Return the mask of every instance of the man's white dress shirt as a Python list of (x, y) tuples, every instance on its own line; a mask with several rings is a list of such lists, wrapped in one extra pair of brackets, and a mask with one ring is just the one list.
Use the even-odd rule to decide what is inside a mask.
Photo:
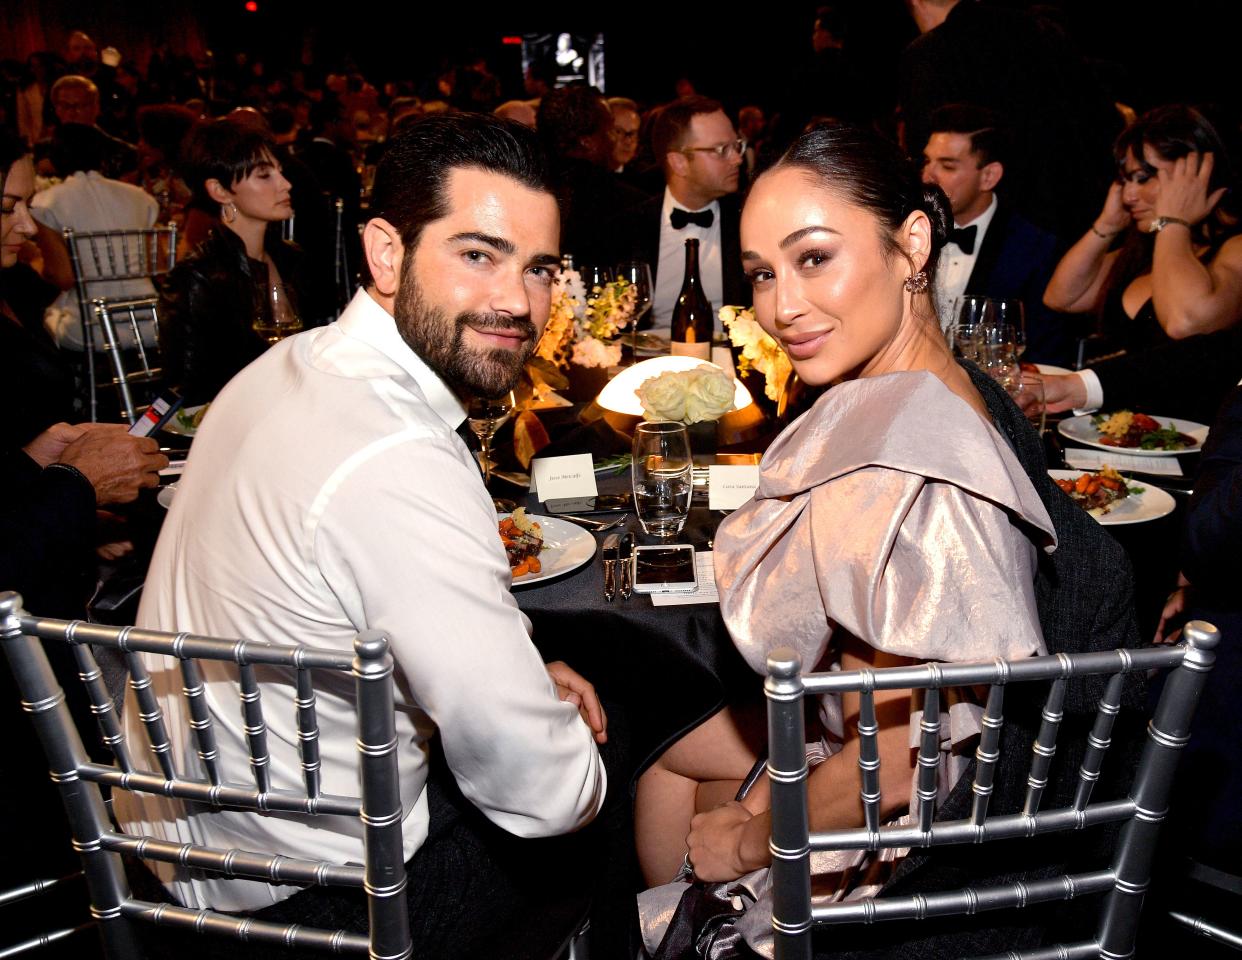
[[(427, 836), (427, 742), (438, 729), (449, 767), (466, 797), (497, 825), (519, 836), (538, 837), (570, 832), (590, 821), (601, 807), (606, 774), (590, 732), (572, 704), (560, 701), (510, 590), (511, 578), (494, 511), (473, 458), (454, 429), (465, 417), (459, 400), (403, 341), (391, 316), (362, 290), (335, 324), (286, 339), (245, 369), (219, 394), (202, 423), (155, 550), (137, 621), (144, 627), (351, 650), (357, 631), (374, 627), (389, 635), (397, 671), (397, 723), (405, 857), (408, 861)], [(215, 812), (160, 796), (118, 796), (117, 817), (167, 839), (319, 859), (362, 862), (361, 823), (347, 818)], [(324, 793), (357, 794), (352, 677), (316, 690)], [(252, 786), (235, 671), (230, 664), (203, 665), (224, 778)], [(292, 676), (261, 674), (273, 787), (302, 790)], [(253, 910), (284, 899), (300, 888), (243, 880), (191, 878), (161, 864), (160, 876), (185, 906)], [(176, 768), (202, 775), (175, 664), (155, 655), (143, 655), (164, 709)], [(146, 744), (132, 692), (123, 714), (131, 744)]]
[[(113, 230), (138, 230), (153, 227), (159, 214), (159, 203), (139, 187), (107, 178), (97, 171), (74, 173), (62, 182), (36, 194), (31, 202), (31, 215), (40, 223), (60, 235), (66, 227), (80, 233)], [(82, 351), (83, 343), (76, 290), (72, 288), (62, 293), (46, 313), (45, 324), (56, 343), (64, 349)], [(135, 298), (155, 296), (156, 291), (149, 278), (125, 281), (103, 281), (88, 285), (90, 297)], [(157, 341), (154, 322), (140, 321), (144, 343), (151, 347)], [(90, 254), (81, 257), (82, 271), (87, 278), (99, 275)], [(132, 346), (133, 338), (126, 325), (118, 328), (118, 337), (123, 347)], [(102, 336), (96, 332), (96, 349), (103, 349)], [(139, 264), (135, 261), (127, 266), (136, 271)], [(101, 259), (107, 261), (101, 245)]]
[(942, 329), (947, 329), (954, 320), (954, 308), (957, 301), (966, 291), (966, 287), (973, 271), (987, 231), (997, 209), (998, 201), (994, 193), (987, 209), (971, 222), (953, 225), (957, 229), (972, 226), (977, 227), (972, 254), (966, 254), (955, 242), (949, 242), (942, 248), (938, 262), (936, 306)]
[(699, 239), (699, 270), (702, 287), (715, 312), (723, 305), (723, 276), (721, 240), (721, 212), (718, 200), (701, 209), (713, 212), (712, 226), (706, 228), (690, 223), (680, 230), (673, 229), (669, 218), (675, 208), (686, 209), (673, 198), (670, 190), (666, 187), (661, 215), (659, 251), (653, 299), (653, 333), (668, 335), (671, 323), (671, 316), (684, 280), (685, 268), (685, 240), (692, 238)]

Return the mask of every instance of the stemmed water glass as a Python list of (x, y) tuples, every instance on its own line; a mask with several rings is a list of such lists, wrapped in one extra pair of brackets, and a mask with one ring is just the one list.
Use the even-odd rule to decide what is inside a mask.
[(1002, 382), (1007, 392), (1041, 436), (1046, 426), (1046, 406), (1043, 379), (1035, 372), (1018, 370)]
[(653, 286), (649, 264), (644, 261), (626, 261), (618, 265), (616, 275), (619, 279), (625, 279), (634, 287), (636, 298), (634, 314), (631, 321), (631, 346), (632, 362), (637, 362), (638, 328), (642, 320), (652, 308), (653, 298)]
[(958, 355), (964, 359), (975, 361), (979, 360), (979, 339), (988, 300), (985, 296), (968, 294), (955, 299), (951, 323), (952, 343)]
[(283, 283), (277, 282), (268, 285), (267, 302), (261, 305), (252, 324), (252, 329), (271, 346), (286, 337), (302, 330), (302, 321), (293, 305), (287, 296)]
[[(489, 485), (495, 464), (491, 456), (491, 441), (498, 430), (508, 421), (516, 406), (516, 400), (512, 390), (497, 397), (476, 396), (471, 398), (467, 407), (467, 417), (470, 428), (480, 441), (480, 459), (484, 474), (485, 487)], [(493, 500), (499, 509), (511, 508), (507, 501)]]
[(1015, 360), (1020, 358), (1026, 347), (1026, 328), (1023, 302), (1019, 299), (990, 299), (985, 307), (984, 316), (984, 324), (1006, 328), (1011, 337), (1011, 351)]
[(687, 431), (683, 424), (671, 421), (644, 421), (635, 428), (632, 450), (632, 486), (636, 513), (646, 533), (667, 542), (681, 532), (688, 516), (692, 493), (692, 461)]

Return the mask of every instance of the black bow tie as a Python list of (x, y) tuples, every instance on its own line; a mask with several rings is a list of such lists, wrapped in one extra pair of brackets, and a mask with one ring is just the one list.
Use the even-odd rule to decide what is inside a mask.
[(714, 212), (711, 208), (696, 212), (691, 212), (675, 207), (671, 212), (670, 217), (671, 226), (676, 230), (681, 230), (691, 223), (703, 228), (710, 228), (714, 221)]
[(948, 242), (956, 244), (965, 254), (969, 255), (974, 252), (977, 229), (977, 225), (972, 225), (964, 228), (955, 228), (949, 231), (948, 238)]

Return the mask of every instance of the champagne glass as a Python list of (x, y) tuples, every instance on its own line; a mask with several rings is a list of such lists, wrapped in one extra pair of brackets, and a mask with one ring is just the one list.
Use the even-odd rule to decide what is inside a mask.
[(651, 310), (653, 301), (653, 286), (649, 264), (644, 261), (626, 261), (617, 266), (616, 277), (626, 280), (633, 285), (636, 295), (635, 310), (631, 321), (630, 334), (632, 362), (637, 362), (637, 351), (639, 342), (638, 331), (641, 322)]
[(692, 492), (692, 461), (687, 431), (683, 424), (671, 421), (644, 421), (637, 426), (633, 439), (632, 486), (636, 513), (646, 533), (667, 542), (682, 531), (689, 512)]
[(975, 361), (979, 359), (978, 341), (981, 328), (984, 321), (984, 313), (988, 300), (985, 296), (968, 294), (955, 299), (954, 318), (952, 325), (954, 345), (959, 356), (968, 360)]
[(267, 301), (256, 314), (251, 328), (270, 345), (302, 330), (302, 320), (287, 295), (283, 283), (277, 282), (268, 285)]
[(510, 418), (516, 406), (516, 399), (512, 390), (497, 397), (487, 397), (477, 396), (470, 399), (467, 409), (467, 417), (470, 428), (480, 442), (480, 460), (484, 475), (485, 487), (489, 485), (495, 464), (491, 457), (491, 441), (495, 434)]

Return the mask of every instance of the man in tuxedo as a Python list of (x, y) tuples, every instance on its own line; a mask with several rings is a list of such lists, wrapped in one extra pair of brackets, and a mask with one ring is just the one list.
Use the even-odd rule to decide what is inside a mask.
[(720, 102), (702, 96), (690, 96), (663, 105), (652, 129), (653, 148), (666, 176), (664, 193), (647, 201), (622, 218), (619, 233), (631, 256), (648, 261), (652, 269), (654, 284), (652, 326), (657, 332), (668, 333), (673, 308), (684, 278), (684, 243), (687, 238), (699, 239), (699, 272), (705, 294), (716, 309), (725, 304), (750, 304), (750, 293), (741, 269), (739, 232), (740, 204), (737, 194), (742, 158), (742, 144)]
[(1007, 137), (999, 114), (974, 105), (958, 104), (942, 107), (931, 114), (931, 133), (924, 149), (924, 182), (937, 184), (948, 197), (955, 222), (939, 262), (937, 305), (942, 324), (949, 324), (958, 299), (965, 294), (980, 294), (995, 298), (1017, 298), (1024, 303), (1028, 344), (1024, 360), (1065, 365), (1071, 360), (1073, 344), (1068, 322), (1043, 304), (1043, 293), (1060, 257), (1057, 237), (1033, 225), (997, 196), (996, 190), (1004, 175)]

